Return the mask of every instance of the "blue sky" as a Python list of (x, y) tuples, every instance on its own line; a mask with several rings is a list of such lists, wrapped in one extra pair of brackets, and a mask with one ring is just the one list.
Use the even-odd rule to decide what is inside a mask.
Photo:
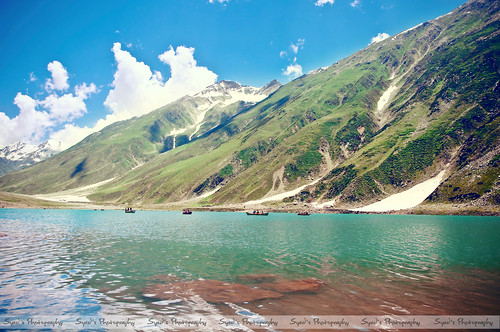
[(333, 63), (367, 46), (379, 34), (392, 35), (449, 12), (466, 1), (460, 0), (186, 0), (117, 1), (113, 0), (59, 1), (3, 0), (0, 4), (0, 123), (0, 147), (18, 141), (37, 143), (50, 138), (57, 138), (70, 145), (91, 132), (114, 121), (145, 113), (186, 93), (194, 92), (218, 80), (235, 80), (245, 85), (262, 86), (275, 78), (284, 84), (301, 74)]

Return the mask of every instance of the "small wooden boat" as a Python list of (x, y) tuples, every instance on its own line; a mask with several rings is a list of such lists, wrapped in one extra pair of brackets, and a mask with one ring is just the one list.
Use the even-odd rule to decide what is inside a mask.
[(257, 210), (256, 211), (250, 212), (246, 212), (247, 215), (254, 215), (267, 216), (268, 214), (268, 212), (265, 212)]
[(131, 207), (127, 207), (126, 209), (125, 207), (125, 213), (135, 213), (135, 209), (134, 211)]
[(299, 216), (309, 216), (310, 214), (309, 212), (305, 211), (301, 211), (297, 213)]
[(184, 210), (183, 210), (182, 214), (184, 214), (191, 215), (192, 213), (192, 211), (188, 209)]

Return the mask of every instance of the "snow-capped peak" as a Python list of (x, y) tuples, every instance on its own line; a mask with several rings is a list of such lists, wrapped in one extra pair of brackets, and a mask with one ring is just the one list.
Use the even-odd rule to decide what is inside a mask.
[(25, 162), (28, 164), (32, 164), (43, 160), (61, 151), (62, 151), (61, 142), (56, 140), (49, 140), (38, 145), (36, 145), (20, 142), (14, 143), (10, 145), (3, 147), (0, 151), (0, 158), (12, 161), (20, 162), (24, 166)]
[(220, 106), (226, 106), (237, 101), (241, 101), (251, 103), (256, 103), (266, 98), (269, 94), (273, 92), (281, 86), (279, 82), (275, 80), (261, 88), (241, 85), (240, 83), (232, 81), (223, 80), (208, 87), (204, 90), (194, 95), (193, 97), (200, 97), (207, 98), (211, 107), (217, 104)]
[[(193, 95), (182, 98), (186, 100), (192, 99), (195, 105), (195, 110), (192, 114), (193, 123), (183, 128), (175, 128), (170, 131), (168, 136), (175, 136), (193, 130), (189, 137), (189, 141), (196, 134), (203, 124), (207, 113), (211, 109), (218, 107), (222, 108), (238, 102), (242, 102), (248, 105), (255, 104), (261, 101), (282, 86), (276, 79), (261, 88), (241, 85), (240, 83), (232, 81), (222, 80)], [(175, 138), (174, 140), (174, 149), (175, 147)]]

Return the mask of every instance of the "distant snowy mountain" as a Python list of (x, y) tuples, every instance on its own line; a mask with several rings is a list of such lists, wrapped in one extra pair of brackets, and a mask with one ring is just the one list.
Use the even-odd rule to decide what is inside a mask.
[(33, 164), (44, 160), (61, 151), (62, 151), (61, 142), (54, 140), (49, 140), (38, 145), (19, 142), (3, 147), (0, 151), (0, 175), (24, 168)]
[[(245, 113), (255, 105), (277, 91), (282, 85), (275, 80), (260, 88), (245, 86), (237, 82), (221, 81), (208, 87), (202, 91), (179, 99), (142, 116), (133, 118), (112, 124), (90, 135), (72, 147), (50, 158), (46, 161), (26, 168), (24, 174), (16, 173), (1, 176), (0, 184), (5, 184), (9, 177), (18, 177), (24, 180), (2, 187), (10, 190), (26, 181), (35, 183), (33, 189), (42, 188), (48, 192), (59, 191), (52, 186), (64, 183), (65, 189), (93, 184), (116, 177), (153, 160), (165, 153), (214, 133), (217, 129), (230, 123), (234, 117), (241, 113)], [(37, 147), (25, 147), (13, 145), (0, 152), (0, 169), (4, 174), (29, 164), (23, 161), (24, 151), (34, 152)], [(226, 131), (220, 139), (224, 140), (240, 131), (238, 127), (233, 126), (231, 130)], [(38, 157), (33, 153), (31, 162), (38, 161), (49, 156)], [(43, 179), (38, 178), (53, 170), (51, 175)], [(100, 144), (105, 140), (109, 140), (110, 144)], [(52, 150), (58, 151), (57, 146)], [(201, 154), (195, 150), (194, 154)]]
[(189, 114), (190, 118), (184, 126), (172, 129), (165, 137), (172, 136), (172, 148), (177, 147), (176, 138), (180, 135), (186, 135), (187, 139), (185, 142), (191, 141), (195, 137), (200, 135), (220, 124), (223, 117), (227, 118), (236, 114), (239, 108), (230, 109), (231, 105), (239, 104), (239, 107), (249, 107), (256, 104), (269, 96), (282, 86), (276, 79), (261, 88), (241, 85), (240, 83), (232, 81), (222, 80), (193, 95), (188, 95), (171, 104), (167, 105), (166, 108), (176, 105), (184, 110), (184, 114)]
[(215, 106), (223, 107), (239, 101), (254, 104), (263, 100), (270, 94), (278, 89), (281, 85), (278, 81), (274, 80), (263, 87), (259, 88), (248, 86), (244, 86), (238, 83), (238, 82), (223, 80), (206, 88), (206, 89), (194, 95), (185, 97), (186, 99), (195, 98), (197, 104), (197, 108), (203, 112)]
[[(195, 137), (204, 133), (220, 124), (222, 120), (234, 115), (242, 107), (249, 107), (261, 101), (277, 90), (282, 85), (275, 80), (260, 88), (245, 86), (236, 82), (223, 80), (208, 87), (204, 90), (193, 95), (188, 95), (159, 109), (157, 113), (153, 112), (151, 116), (156, 120), (156, 116), (162, 119), (149, 127), (148, 132), (153, 137), (158, 128), (168, 123), (166, 132), (162, 133), (160, 140), (171, 141), (170, 145), (165, 143), (165, 150), (174, 148), (190, 141)], [(0, 148), (0, 176), (24, 168), (48, 158), (62, 151), (61, 142), (50, 140), (39, 145), (35, 145), (19, 142)], [(230, 105), (243, 103), (238, 107)], [(165, 111), (169, 115), (163, 118)]]
[(238, 82), (223, 80), (206, 88), (206, 89), (194, 95), (194, 97), (208, 97), (215, 101), (224, 101), (224, 104), (228, 105), (235, 101), (258, 102), (267, 97), (271, 93), (282, 85), (276, 80), (274, 80), (263, 87), (259, 88), (248, 86), (244, 86), (238, 83)]

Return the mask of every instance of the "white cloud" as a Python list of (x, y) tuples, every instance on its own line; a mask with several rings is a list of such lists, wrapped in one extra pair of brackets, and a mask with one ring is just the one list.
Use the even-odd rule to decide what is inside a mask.
[(169, 103), (187, 94), (195, 93), (216, 82), (218, 76), (205, 67), (197, 66), (197, 62), (193, 57), (194, 49), (180, 46), (175, 49), (171, 48), (159, 56), (160, 60), (171, 67), (171, 77), (164, 82), (162, 75), (159, 71), (152, 72), (149, 66), (144, 63), (140, 62), (127, 51), (121, 50), (121, 43), (115, 43), (112, 49), (114, 53), (117, 66), (112, 87), (104, 103), (112, 112), (107, 118), (108, 122), (128, 119), (134, 116), (140, 116)]
[(314, 4), (317, 6), (325, 6), (323, 5), (328, 4), (333, 5), (335, 1), (336, 0), (316, 0), (318, 1)]
[(37, 78), (33, 72), (30, 73), (29, 81), (32, 82), (34, 82), (38, 79)]
[(57, 90), (66, 90), (70, 87), (67, 82), (68, 74), (60, 62), (56, 61), (49, 63), (48, 68), (52, 75), (52, 78), (47, 80), (45, 87), (50, 94), (43, 99), (38, 100), (19, 92), (14, 99), (14, 103), (19, 109), (19, 114), (15, 117), (11, 119), (4, 113), (0, 112), (0, 126), (3, 129), (0, 134), (0, 145), (6, 145), (21, 141), (35, 144), (46, 138), (47, 133), (55, 128), (59, 125), (67, 123), (82, 116), (87, 110), (84, 100), (92, 94), (97, 92), (97, 88), (93, 83), (89, 85), (83, 83), (75, 87), (74, 93), (67, 93), (59, 95)]
[(224, 2), (229, 2), (229, 0), (209, 0), (209, 3), (214, 3), (218, 2), (222, 4), (226, 3)]
[(61, 142), (61, 148), (64, 150), (74, 145), (82, 140), (86, 137), (91, 134), (97, 130), (96, 128), (82, 127), (75, 126), (74, 124), (65, 124), (64, 128), (56, 132), (51, 134), (50, 139), (57, 140)]
[(296, 44), (291, 43), (290, 48), (291, 49), (293, 53), (297, 54), (300, 48), (301, 49), (302, 49), (305, 42), (305, 39), (298, 39)]
[(48, 96), (42, 101), (38, 101), (38, 104), (47, 110), (51, 120), (53, 120), (55, 125), (68, 122), (81, 117), (87, 110), (84, 100), (88, 98), (92, 94), (97, 92), (96, 86), (92, 83), (89, 85), (82, 83), (74, 88), (74, 94), (68, 93), (60, 96), (55, 93), (53, 93)]
[(298, 77), (302, 75), (302, 68), (299, 64), (295, 63), (294, 64), (290, 64), (284, 72), (283, 70), (283, 75), (285, 75), (294, 78)]
[(29, 96), (18, 93), (14, 99), (14, 104), (17, 105), (20, 111), (18, 115), (11, 119), (4, 113), (0, 111), (0, 126), (2, 130), (0, 133), (0, 146), (11, 144), (19, 141), (33, 143), (37, 143), (45, 134), (46, 128), (52, 126), (53, 124), (48, 113), (44, 111), (37, 111), (36, 109), (38, 102)]
[(289, 51), (280, 51), (280, 57), (284, 58), (286, 57), (291, 63), (287, 66), (286, 70), (282, 71), (283, 75), (287, 76), (290, 78), (295, 78), (302, 75), (302, 67), (297, 62), (297, 56), (299, 50), (303, 49), (303, 45), (304, 45), (306, 40), (303, 38), (299, 38), (296, 43), (291, 43), (289, 47)]
[(360, 4), (360, 0), (354, 0), (354, 1), (349, 4), (354, 8), (356, 7)]
[(59, 96), (55, 94), (51, 94), (44, 100), (38, 103), (49, 111), (50, 120), (54, 120), (58, 124), (68, 122), (80, 117), (86, 112), (86, 105), (82, 98), (71, 94), (66, 94)]
[(94, 83), (92, 83), (89, 85), (85, 84), (87, 83), (83, 83), (79, 85), (77, 85), (74, 89), (76, 97), (77, 96), (80, 98), (84, 99), (88, 98), (91, 94), (99, 92), (98, 91), (98, 90)]
[(303, 49), (303, 45), (305, 44), (305, 39), (303, 38), (299, 38), (296, 43), (290, 43), (289, 50), (289, 52), (285, 51), (284, 50), (280, 51), (280, 56), (281, 58), (285, 58), (288, 57), (289, 54), (297, 54), (299, 50)]
[(121, 43), (115, 43), (112, 49), (117, 63), (117, 69), (114, 75), (114, 80), (112, 84), (113, 89), (109, 93), (104, 103), (112, 112), (114, 115), (124, 119), (149, 112), (157, 105), (154, 97), (162, 87), (162, 82), (158, 79), (158, 75), (154, 75), (148, 66), (142, 62), (138, 62), (129, 52), (121, 50)]
[(48, 79), (45, 86), (47, 91), (58, 90), (65, 90), (69, 88), (68, 79), (68, 74), (66, 70), (63, 66), (59, 61), (54, 61), (49, 63), (47, 67), (48, 71), (50, 71), (52, 75), (52, 79)]
[(378, 35), (372, 38), (370, 44), (376, 43), (384, 40), (390, 37), (390, 35), (386, 33), (378, 33)]

